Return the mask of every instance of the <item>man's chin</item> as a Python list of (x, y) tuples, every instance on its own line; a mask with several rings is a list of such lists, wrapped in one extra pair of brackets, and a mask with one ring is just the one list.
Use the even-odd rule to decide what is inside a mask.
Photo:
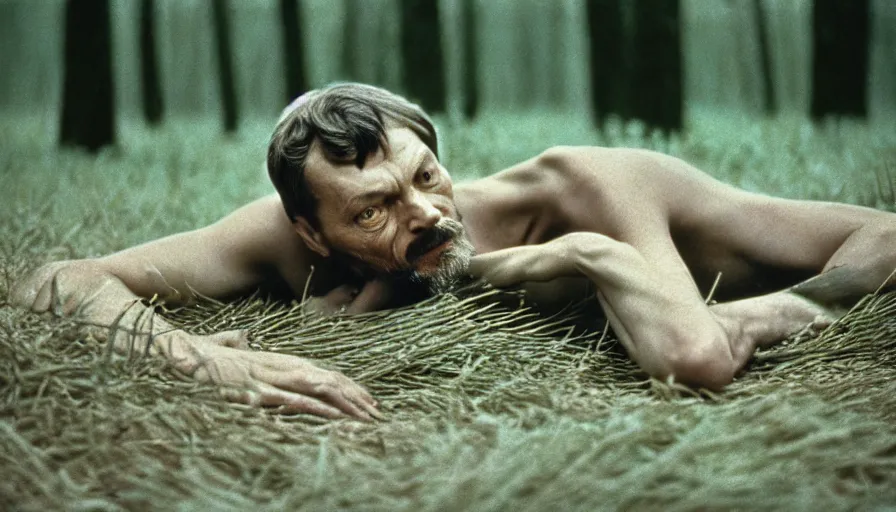
[(435, 276), (439, 272), (444, 260), (449, 256), (454, 247), (453, 241), (448, 241), (432, 249), (416, 261), (414, 265), (414, 271), (424, 278)]
[(426, 285), (430, 293), (434, 295), (449, 292), (458, 288), (467, 280), (469, 264), (474, 252), (471, 244), (465, 240), (451, 241), (446, 246), (437, 256), (437, 264), (418, 267), (414, 273), (417, 279)]

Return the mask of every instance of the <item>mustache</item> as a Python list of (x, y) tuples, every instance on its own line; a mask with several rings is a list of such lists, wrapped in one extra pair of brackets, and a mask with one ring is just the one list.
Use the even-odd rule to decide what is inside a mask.
[(428, 229), (423, 233), (409, 245), (406, 251), (406, 259), (411, 265), (428, 252), (436, 247), (454, 239), (463, 232), (463, 226), (461, 223), (449, 218), (443, 218), (439, 223)]

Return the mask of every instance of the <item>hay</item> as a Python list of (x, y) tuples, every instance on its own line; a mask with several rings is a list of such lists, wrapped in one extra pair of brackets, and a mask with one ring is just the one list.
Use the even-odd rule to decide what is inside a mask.
[[(305, 507), (312, 509), (359, 508), (383, 510), (613, 508), (810, 508), (821, 506), (836, 509), (896, 500), (896, 371), (896, 294), (873, 296), (816, 338), (800, 339), (757, 355), (751, 369), (723, 394), (697, 396), (687, 389), (644, 378), (609, 335), (576, 327), (596, 310), (593, 302), (579, 304), (554, 317), (543, 318), (528, 309), (508, 307), (495, 290), (472, 290), (465, 296), (445, 295), (407, 309), (352, 317), (305, 315), (299, 307), (252, 298), (228, 304), (209, 301), (167, 314), (173, 321), (198, 332), (249, 328), (255, 348), (305, 356), (357, 378), (377, 396), (388, 419), (381, 423), (325, 422), (304, 415), (284, 416), (221, 401), (211, 387), (176, 379), (156, 360), (108, 354), (97, 342), (79, 337), (76, 319), (44, 318), (3, 307), (0, 352), (3, 396), (0, 429), (3, 507), (31, 509), (54, 508), (96, 509), (139, 508), (231, 509)], [(53, 334), (39, 335), (50, 321)]]

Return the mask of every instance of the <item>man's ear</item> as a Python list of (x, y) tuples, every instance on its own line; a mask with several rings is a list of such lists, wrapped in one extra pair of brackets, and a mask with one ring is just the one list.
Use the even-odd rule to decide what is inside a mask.
[(293, 226), (296, 232), (310, 249), (324, 257), (329, 257), (330, 253), (328, 245), (323, 238), (322, 234), (317, 230), (312, 227), (305, 217), (299, 216), (294, 219)]

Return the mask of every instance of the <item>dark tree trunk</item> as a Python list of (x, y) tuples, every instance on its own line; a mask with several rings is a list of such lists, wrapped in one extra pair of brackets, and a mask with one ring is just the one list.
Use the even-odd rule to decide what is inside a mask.
[(441, 30), (439, 20), (437, 2), (430, 0), (401, 0), (400, 5), (402, 31), (401, 36), (401, 47), (404, 70), (405, 87), (409, 98), (419, 103), (426, 112), (444, 112), (446, 103), (444, 67), (441, 43)]
[(753, 6), (754, 16), (760, 49), (760, 61), (764, 90), (763, 103), (764, 111), (768, 114), (774, 113), (777, 107), (771, 69), (770, 54), (770, 49), (767, 34), (764, 9), (762, 7), (762, 0), (753, 0)]
[(161, 120), (163, 112), (163, 105), (155, 41), (155, 19), (154, 0), (141, 0), (140, 27), (141, 79), (143, 93), (142, 104), (145, 119), (151, 125), (157, 125)]
[(682, 100), (681, 45), (678, 0), (630, 0), (626, 2), (615, 0), (588, 0), (587, 9), (592, 66), (591, 70), (593, 101), (599, 123), (609, 115), (615, 114), (625, 118), (637, 118), (652, 126), (669, 131), (680, 130), (682, 125)]
[(593, 100), (593, 106), (596, 111), (596, 119), (601, 125), (610, 114), (628, 117), (628, 89), (632, 71), (626, 67), (625, 49), (630, 46), (624, 27), (621, 3), (617, 0), (587, 0), (587, 18), (590, 41), (591, 77)]
[(65, 7), (65, 50), (63, 102), (60, 139), (62, 145), (83, 147), (94, 153), (103, 146), (114, 144), (115, 136), (114, 97), (111, 58), (111, 32), (108, 0), (69, 0)]
[(301, 37), (302, 25), (302, 14), (298, 0), (280, 0), (280, 11), (283, 39), (284, 61), (286, 69), (286, 102), (288, 103), (308, 90), (308, 85), (305, 71), (304, 48)]
[(226, 0), (214, 0), (212, 5), (213, 11), (213, 25), (215, 37), (217, 64), (218, 62), (219, 80), (222, 100), (224, 128), (225, 132), (235, 132), (238, 124), (238, 110), (233, 72), (228, 4)]
[(635, 4), (633, 48), (628, 57), (634, 61), (631, 66), (634, 71), (629, 89), (629, 103), (632, 116), (643, 120), (653, 126), (668, 131), (681, 130), (683, 105), (682, 96), (681, 47), (679, 7), (679, 0), (638, 0)]
[(820, 118), (829, 115), (865, 117), (866, 113), (866, 89), (868, 77), (869, 33), (869, 0), (815, 0), (813, 12), (813, 89), (811, 110), (813, 117)]
[(474, 0), (461, 0), (462, 15), (464, 35), (463, 48), (463, 69), (466, 74), (463, 78), (464, 96), (465, 103), (462, 107), (465, 115), (471, 120), (475, 117), (478, 109), (477, 68), (476, 54), (478, 41), (477, 36), (478, 25), (473, 3)]

